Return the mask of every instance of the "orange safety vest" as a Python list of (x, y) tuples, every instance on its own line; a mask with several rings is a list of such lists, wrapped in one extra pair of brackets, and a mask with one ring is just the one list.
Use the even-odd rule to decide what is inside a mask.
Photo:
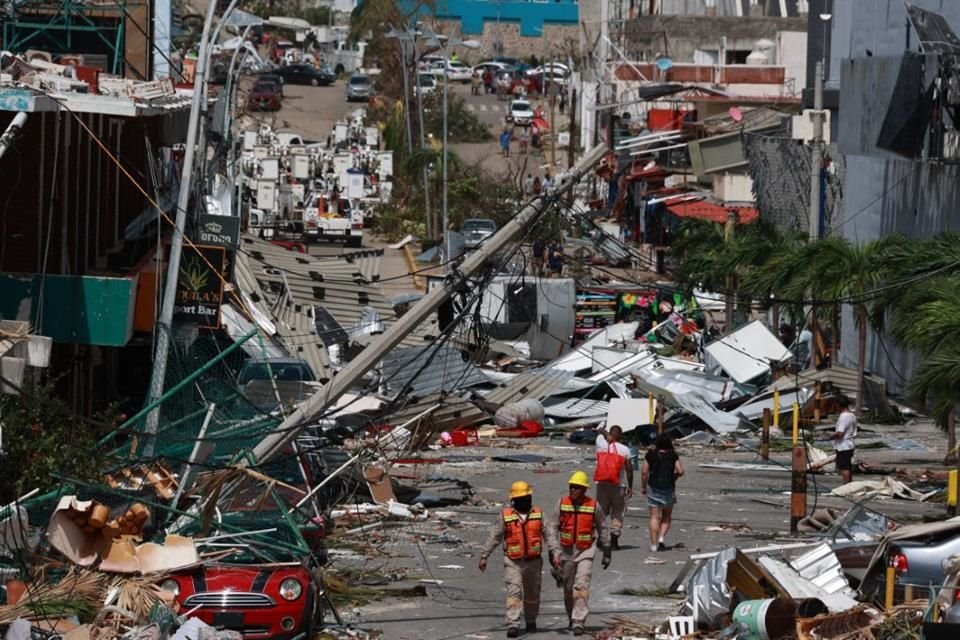
[(596, 501), (586, 497), (579, 507), (575, 506), (569, 497), (563, 497), (560, 503), (560, 545), (568, 548), (574, 546), (582, 550), (590, 548), (594, 542), (594, 517), (596, 509)]
[(534, 507), (528, 515), (526, 521), (522, 521), (518, 513), (513, 508), (505, 508), (502, 513), (505, 528), (504, 543), (504, 554), (512, 560), (531, 559), (540, 558), (542, 546), (542, 511), (538, 508)]

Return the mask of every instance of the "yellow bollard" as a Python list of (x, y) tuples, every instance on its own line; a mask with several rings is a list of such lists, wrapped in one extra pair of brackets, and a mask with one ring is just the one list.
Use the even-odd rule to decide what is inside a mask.
[(894, 604), (894, 595), (895, 589), (896, 571), (894, 567), (888, 566), (886, 569), (886, 578), (884, 604), (886, 611), (892, 609)]
[(654, 396), (652, 392), (648, 392), (648, 414), (649, 418), (648, 423), (653, 425), (655, 421), (655, 407)]
[(958, 498), (958, 469), (949, 470), (948, 476), (947, 499), (947, 506), (951, 514), (955, 515), (957, 510)]
[(773, 398), (773, 425), (775, 428), (779, 428), (780, 402), (780, 397), (779, 390), (775, 390)]
[(800, 407), (799, 403), (793, 403), (792, 424), (792, 443), (794, 447), (798, 446), (799, 440), (799, 427)]

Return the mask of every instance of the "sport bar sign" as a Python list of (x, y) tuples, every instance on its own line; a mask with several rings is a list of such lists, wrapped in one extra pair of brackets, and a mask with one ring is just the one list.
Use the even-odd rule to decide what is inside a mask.
[(197, 230), (197, 242), (207, 245), (223, 246), (232, 249), (238, 247), (240, 228), (240, 218), (232, 216), (201, 214), (199, 226)]
[(196, 323), (199, 327), (220, 328), (220, 308), (223, 292), (223, 284), (222, 275), (224, 271), (225, 251), (224, 247), (202, 246), (184, 246), (179, 270), (174, 311), (177, 320)]

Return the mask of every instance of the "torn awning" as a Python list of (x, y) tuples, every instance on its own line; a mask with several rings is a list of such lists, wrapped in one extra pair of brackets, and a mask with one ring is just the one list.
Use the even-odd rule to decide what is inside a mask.
[(741, 224), (749, 224), (757, 221), (759, 214), (755, 207), (728, 207), (718, 204), (702, 200), (700, 201), (684, 201), (666, 205), (669, 212), (679, 217), (700, 219), (720, 223), (726, 223), (728, 211), (733, 211), (737, 216), (737, 222)]

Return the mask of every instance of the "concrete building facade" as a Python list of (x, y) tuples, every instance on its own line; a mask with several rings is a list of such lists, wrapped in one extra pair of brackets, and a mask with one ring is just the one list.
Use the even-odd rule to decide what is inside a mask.
[[(908, 158), (877, 146), (880, 131), (891, 104), (905, 54), (916, 61), (920, 86), (928, 87), (938, 66), (936, 54), (920, 55), (917, 32), (907, 25), (907, 12), (901, 0), (835, 0), (830, 31), (828, 89), (838, 89), (837, 141), (846, 161), (845, 202), (843, 215), (831, 231), (855, 242), (866, 242), (894, 233), (923, 237), (960, 226), (960, 164), (930, 159), (928, 145), (918, 158)], [(915, 356), (901, 350), (888, 338), (871, 333), (868, 338), (867, 368), (887, 378), (889, 389), (902, 392), (915, 364)], [(856, 360), (856, 329), (850, 309), (844, 309), (840, 364), (853, 365)], [(956, 31), (960, 31), (960, 4), (943, 0), (913, 0), (914, 5), (941, 14)]]

